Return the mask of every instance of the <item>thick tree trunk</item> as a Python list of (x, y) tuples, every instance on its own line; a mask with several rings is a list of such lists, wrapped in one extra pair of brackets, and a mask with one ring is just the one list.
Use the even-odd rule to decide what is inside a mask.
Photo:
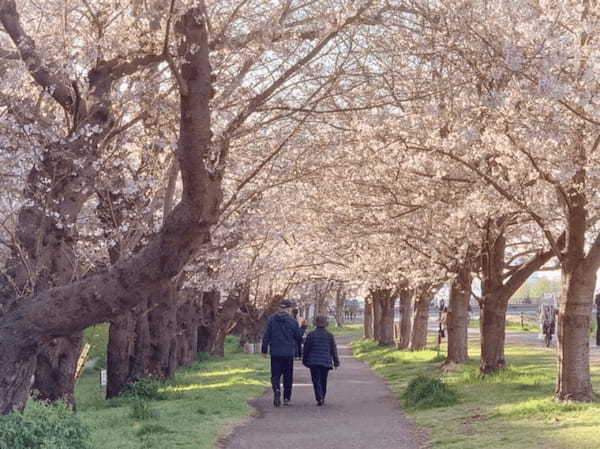
[(383, 311), (381, 302), (379, 301), (371, 294), (372, 309), (373, 313), (372, 317), (373, 339), (378, 342), (380, 341), (381, 337), (381, 333), (382, 315)]
[(119, 396), (125, 389), (130, 380), (130, 375), (131, 371), (130, 360), (134, 351), (136, 324), (136, 320), (132, 312), (127, 312), (121, 317), (112, 321), (109, 328), (109, 336), (107, 348), (107, 381), (106, 398), (109, 399)]
[(469, 315), (468, 311), (471, 292), (471, 275), (469, 266), (463, 266), (458, 272), (456, 277), (452, 282), (450, 291), (448, 313), (447, 318), (448, 352), (446, 362), (451, 363), (460, 364), (465, 363), (468, 359), (468, 327)]
[(412, 295), (409, 289), (405, 288), (400, 291), (399, 309), (400, 314), (399, 333), (398, 337), (397, 348), (403, 350), (409, 348), (410, 338), (412, 323)]
[(506, 365), (504, 350), (505, 342), (506, 315), (508, 304), (508, 298), (504, 297), (500, 294), (494, 294), (490, 293), (482, 303), (480, 310), (481, 357), (480, 362), (480, 370), (481, 374), (491, 374), (503, 369)]
[(374, 337), (373, 328), (373, 318), (374, 320), (373, 311), (373, 300), (370, 296), (366, 296), (364, 304), (364, 310), (363, 333), (363, 337), (366, 339), (371, 339)]
[(590, 354), (589, 342), (590, 326), (590, 317), (592, 312), (594, 291), (596, 280), (595, 270), (586, 270), (583, 262), (570, 273), (563, 268), (561, 283), (561, 299), (558, 322), (559, 329), (558, 336), (558, 354), (559, 358), (555, 397), (560, 400), (593, 401), (593, 392), (591, 383), (589, 358)]
[(374, 329), (378, 330), (374, 334), (374, 339), (381, 345), (394, 345), (394, 314), (395, 300), (391, 289), (376, 289), (371, 292), (375, 311), (374, 316)]
[(410, 351), (426, 349), (427, 343), (429, 311), (430, 304), (433, 298), (433, 294), (427, 289), (423, 289), (415, 298), (409, 347)]
[(168, 281), (159, 289), (155, 293), (149, 302), (151, 311), (148, 313), (150, 341), (149, 374), (160, 379), (165, 379), (171, 376), (174, 372), (174, 368), (172, 358), (174, 354), (177, 326), (176, 315), (178, 306), (176, 299), (177, 296), (175, 286), (172, 281)]
[(227, 298), (219, 308), (217, 315), (217, 321), (215, 341), (210, 353), (219, 357), (223, 357), (225, 353), (224, 348), (225, 338), (231, 331), (235, 325), (235, 322), (241, 303), (247, 300), (249, 295), (249, 288), (246, 286), (239, 286), (229, 294)]
[(197, 346), (198, 342), (199, 313), (197, 305), (194, 300), (188, 299), (180, 304), (177, 314), (177, 319), (179, 328), (178, 345), (178, 365), (183, 366), (190, 366), (196, 361), (198, 350)]
[(201, 311), (200, 324), (198, 328), (198, 351), (209, 353), (215, 345), (217, 319), (217, 315), (220, 299), (220, 293), (214, 290), (203, 293), (201, 301)]
[(80, 332), (64, 338), (54, 339), (47, 345), (43, 349), (38, 355), (34, 383), (32, 387), (36, 392), (39, 399), (52, 401), (63, 400), (73, 407), (75, 406), (75, 385), (76, 381), (75, 377), (78, 363), (81, 353), (83, 337), (83, 333)]
[(149, 376), (149, 362), (151, 350), (150, 343), (150, 329), (148, 316), (149, 310), (148, 308), (149, 302), (146, 298), (136, 309), (141, 311), (138, 313), (134, 313), (135, 319), (134, 341), (133, 352), (130, 356), (130, 367), (129, 382), (133, 382)]

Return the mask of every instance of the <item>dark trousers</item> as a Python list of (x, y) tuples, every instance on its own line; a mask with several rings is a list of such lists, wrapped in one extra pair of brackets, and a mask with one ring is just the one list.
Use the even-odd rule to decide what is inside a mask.
[(277, 356), (271, 356), (271, 382), (274, 393), (281, 391), (281, 378), (283, 375), (283, 388), (284, 386), (283, 398), (288, 400), (291, 399), (293, 379), (293, 357)]
[(310, 367), (310, 371), (315, 394), (315, 398), (317, 401), (325, 399), (327, 388), (327, 380), (329, 371), (329, 367), (319, 366), (314, 365)]

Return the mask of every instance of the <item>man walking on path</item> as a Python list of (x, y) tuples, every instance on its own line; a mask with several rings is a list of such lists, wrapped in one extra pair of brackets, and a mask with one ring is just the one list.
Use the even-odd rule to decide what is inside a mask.
[(304, 345), (303, 356), (303, 364), (309, 368), (314, 389), (315, 397), (318, 406), (323, 406), (327, 390), (327, 384), (328, 372), (334, 367), (339, 367), (339, 360), (335, 340), (333, 335), (325, 329), (328, 324), (328, 320), (326, 316), (316, 316), (316, 325), (317, 329), (309, 334)]
[(283, 375), (283, 401), (284, 405), (288, 405), (291, 399), (293, 379), (293, 363), (298, 344), (302, 339), (306, 326), (304, 321), (301, 328), (295, 320), (289, 315), (293, 305), (289, 300), (283, 300), (279, 306), (279, 311), (270, 318), (263, 338), (262, 347), (262, 353), (266, 355), (269, 351), (271, 356), (271, 380), (274, 396), (273, 403), (275, 407), (281, 406), (281, 378)]

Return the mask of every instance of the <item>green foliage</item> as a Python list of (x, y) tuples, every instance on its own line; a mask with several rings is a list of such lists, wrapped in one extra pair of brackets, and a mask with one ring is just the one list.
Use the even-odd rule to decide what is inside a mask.
[(106, 368), (106, 355), (108, 342), (109, 324), (105, 323), (85, 329), (84, 342), (90, 344), (90, 351), (88, 355), (88, 360), (94, 362), (93, 369), (98, 370)]
[(0, 415), (0, 449), (92, 449), (89, 430), (80, 420), (64, 403), (49, 404), (41, 401), (30, 401), (26, 410), (22, 413), (15, 413), (8, 415)]
[(156, 418), (158, 417), (158, 412), (154, 409), (149, 401), (139, 398), (135, 398), (131, 403), (131, 410), (130, 417), (136, 420), (144, 420)]
[(456, 393), (447, 386), (446, 383), (439, 379), (421, 375), (410, 381), (402, 397), (406, 405), (413, 408), (424, 409), (442, 407), (447, 407), (455, 404), (458, 402)]
[(164, 400), (166, 397), (165, 393), (160, 389), (164, 387), (163, 381), (153, 378), (147, 378), (135, 382), (128, 385), (122, 395), (123, 397), (132, 398), (140, 398), (148, 400)]

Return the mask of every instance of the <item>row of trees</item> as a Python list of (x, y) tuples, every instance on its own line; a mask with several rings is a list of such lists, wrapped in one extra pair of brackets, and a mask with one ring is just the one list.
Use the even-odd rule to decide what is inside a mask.
[(449, 358), (458, 364), (467, 358), (465, 317), (473, 274), (481, 278), (482, 374), (504, 367), (504, 326), (507, 302), (532, 273), (550, 263), (561, 269), (560, 352), (556, 396), (560, 399), (591, 400), (588, 335), (593, 290), (600, 261), (600, 239), (593, 207), (598, 203), (597, 8), (595, 0), (490, 2), (483, 0), (445, 3), (416, 0), (317, 0), (137, 1), (0, 0), (1, 113), (2, 257), (4, 264), (0, 318), (0, 412), (23, 408), (32, 386), (50, 398), (71, 396), (83, 329), (100, 322), (111, 322), (110, 363), (115, 395), (131, 380), (150, 374), (164, 376), (191, 360), (200, 346), (217, 352), (229, 330), (255, 338), (278, 294), (312, 298), (322, 310), (326, 286), (339, 299), (360, 286), (369, 291), (376, 339), (390, 343), (390, 313), (398, 297), (403, 311), (401, 347), (422, 348), (428, 305), (437, 289), (450, 282)]

